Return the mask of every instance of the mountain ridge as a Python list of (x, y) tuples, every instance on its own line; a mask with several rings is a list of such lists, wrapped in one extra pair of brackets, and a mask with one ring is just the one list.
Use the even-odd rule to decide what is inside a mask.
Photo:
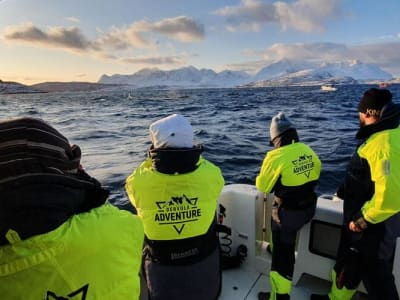
[(199, 87), (231, 87), (244, 86), (248, 87), (255, 86), (265, 86), (276, 85), (281, 82), (284, 85), (310, 85), (323, 84), (329, 82), (339, 84), (355, 84), (360, 82), (373, 81), (388, 81), (394, 78), (390, 73), (384, 71), (377, 66), (372, 64), (365, 64), (358, 60), (320, 63), (284, 59), (267, 66), (259, 70), (254, 76), (241, 71), (237, 71), (225, 70), (218, 73), (210, 69), (198, 69), (192, 66), (189, 66), (177, 69), (165, 71), (156, 68), (148, 69), (142, 69), (135, 73), (126, 75), (116, 74), (110, 76), (105, 74), (101, 76), (98, 82), (101, 83), (126, 84), (137, 87), (166, 86), (171, 86), (184, 88)]

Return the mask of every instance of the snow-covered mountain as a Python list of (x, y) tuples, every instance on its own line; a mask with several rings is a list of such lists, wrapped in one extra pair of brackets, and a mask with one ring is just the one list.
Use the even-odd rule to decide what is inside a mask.
[(9, 94), (28, 93), (35, 93), (39, 92), (39, 91), (33, 88), (31, 88), (28, 86), (15, 82), (8, 82), (0, 80), (0, 94)]
[(331, 77), (339, 78), (344, 77), (351, 77), (356, 80), (360, 81), (375, 80), (389, 80), (394, 76), (382, 70), (378, 66), (371, 64), (365, 64), (358, 60), (346, 61), (331, 63), (326, 62), (318, 63), (298, 61), (283, 59), (260, 70), (254, 77), (254, 81), (265, 80), (270, 80), (293, 75), (302, 77), (300, 71), (306, 72), (305, 73), (308, 78), (312, 73), (316, 78), (320, 77), (324, 78)]
[(316, 69), (320, 72), (328, 72), (336, 77), (346, 77), (344, 76), (352, 77), (358, 81), (379, 80), (389, 80), (393, 78), (392, 75), (380, 69), (377, 65), (369, 64), (365, 64), (358, 60), (354, 60), (349, 62), (323, 63)]
[(339, 77), (332, 76), (332, 73), (316, 70), (309, 69), (292, 73), (274, 78), (267, 80), (261, 80), (248, 83), (240, 86), (243, 87), (259, 87), (282, 86), (310, 86), (326, 84), (343, 85), (359, 84), (359, 82), (352, 77), (347, 76)]
[(196, 87), (216, 87), (255, 86), (298, 85), (316, 85), (329, 82), (339, 84), (354, 84), (361, 82), (376, 80), (383, 81), (391, 80), (392, 75), (380, 69), (377, 65), (365, 64), (357, 60), (353, 61), (330, 63), (326, 62), (322, 63), (299, 61), (285, 59), (262, 68), (256, 75), (252, 76), (244, 72), (236, 71), (223, 71), (218, 73), (209, 69), (198, 69), (192, 66), (182, 68), (168, 71), (164, 71), (156, 68), (152, 69), (144, 69), (130, 75), (103, 75), (98, 82), (109, 84), (125, 84), (137, 87), (149, 87), (154, 86), (187, 88)]
[(275, 63), (273, 63), (263, 68), (254, 76), (253, 81), (268, 80), (274, 79), (301, 71), (306, 70), (313, 69), (317, 67), (317, 65), (310, 62), (295, 61), (287, 59), (283, 59)]
[(150, 69), (143, 69), (131, 75), (121, 75), (117, 74), (112, 76), (102, 75), (98, 82), (105, 84), (126, 84), (138, 87), (162, 86), (179, 87), (185, 87), (189, 88), (194, 87), (233, 87), (237, 85), (250, 80), (251, 76), (244, 72), (232, 71), (225, 71), (218, 73), (209, 69), (198, 69), (192, 66), (182, 68), (168, 71), (163, 71), (156, 68)]

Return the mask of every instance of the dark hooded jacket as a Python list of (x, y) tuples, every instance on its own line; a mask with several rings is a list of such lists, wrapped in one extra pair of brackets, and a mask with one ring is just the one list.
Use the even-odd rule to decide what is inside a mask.
[[(368, 161), (360, 156), (357, 150), (352, 157), (347, 168), (345, 179), (343, 183), (338, 189), (337, 194), (340, 198), (344, 199), (344, 224), (348, 224), (351, 220), (356, 220), (362, 216), (361, 209), (365, 203), (371, 199), (375, 192), (375, 187), (371, 177), (371, 170)], [(400, 114), (400, 105), (390, 103), (385, 105), (381, 112), (380, 119), (377, 123), (365, 126), (360, 128), (356, 135), (356, 138), (361, 140), (358, 148), (374, 134), (383, 131), (397, 128), (399, 126)]]

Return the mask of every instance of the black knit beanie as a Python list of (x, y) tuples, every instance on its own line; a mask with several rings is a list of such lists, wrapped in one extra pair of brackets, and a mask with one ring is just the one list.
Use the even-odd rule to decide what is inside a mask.
[(372, 116), (379, 116), (382, 109), (386, 104), (390, 103), (392, 99), (392, 95), (389, 90), (383, 89), (371, 88), (365, 92), (359, 103), (358, 107), (358, 111), (364, 113), (368, 114)]
[(23, 118), (13, 119), (0, 122), (0, 164), (3, 166), (0, 169), (0, 181), (25, 174), (34, 173), (52, 173), (56, 172), (63, 173), (77, 173), (80, 165), (81, 152), (78, 146), (71, 146), (67, 138), (43, 120), (34, 118), (25, 117)]

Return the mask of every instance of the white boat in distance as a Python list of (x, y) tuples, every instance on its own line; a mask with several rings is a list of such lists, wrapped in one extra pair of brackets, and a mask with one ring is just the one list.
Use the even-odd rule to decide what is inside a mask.
[(321, 86), (321, 90), (324, 91), (335, 91), (338, 89), (331, 84), (325, 84)]
[[(239, 267), (222, 271), (222, 291), (218, 300), (258, 300), (257, 294), (261, 291), (270, 291), (271, 287), (268, 275), (271, 267), (271, 256), (266, 250), (271, 233), (270, 225), (273, 194), (266, 195), (258, 191), (254, 185), (238, 184), (231, 184), (224, 187), (219, 199), (219, 204), (225, 208), (223, 223), (231, 229), (231, 235), (219, 233), (222, 251), (230, 250), (230, 255), (235, 255), (239, 247), (247, 249), (247, 255)], [(331, 284), (331, 269), (335, 262), (335, 258), (340, 235), (342, 220), (343, 200), (334, 196), (322, 195), (318, 198), (316, 212), (314, 218), (300, 230), (296, 250), (296, 260), (292, 284), (291, 299), (298, 300), (309, 300), (311, 293), (328, 294)], [(398, 237), (395, 255), (393, 272), (398, 291), (400, 291), (400, 237)], [(358, 300), (368, 300), (364, 286), (361, 283), (354, 298)], [(147, 291), (143, 280), (140, 300), (147, 300)]]

